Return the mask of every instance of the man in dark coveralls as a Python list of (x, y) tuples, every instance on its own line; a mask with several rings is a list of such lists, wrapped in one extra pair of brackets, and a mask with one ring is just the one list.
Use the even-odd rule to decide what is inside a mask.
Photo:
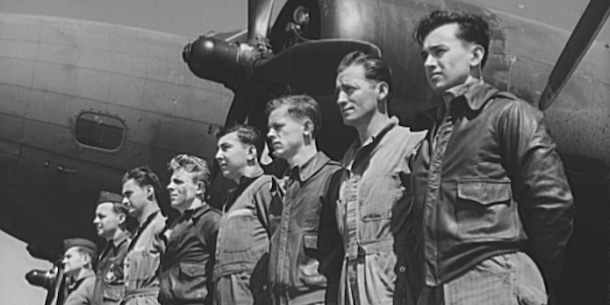
[[(268, 102), (267, 109), (269, 130), (267, 136), (272, 146), (274, 155), (287, 161), (289, 168), (284, 176), (284, 197), (280, 223), (271, 240), (269, 271), (269, 278), (272, 300), (271, 304), (336, 304), (336, 294), (339, 272), (328, 277), (317, 269), (326, 270), (330, 261), (329, 252), (322, 253), (318, 249), (318, 234), (325, 235), (330, 233), (319, 230), (320, 214), (323, 204), (322, 199), (326, 194), (330, 178), (340, 167), (339, 162), (333, 161), (317, 148), (316, 139), (321, 127), (321, 112), (318, 104), (311, 96), (299, 95), (279, 98)], [(341, 260), (333, 262), (340, 264)]]
[(124, 281), (123, 262), (126, 255), (128, 246), (130, 242), (127, 226), (128, 211), (127, 207), (122, 204), (123, 197), (120, 195), (108, 192), (102, 191), (99, 197), (95, 217), (93, 222), (96, 228), (98, 236), (106, 239), (106, 246), (100, 255), (96, 274), (95, 297), (96, 304), (105, 305), (118, 305), (122, 299), (124, 294)]
[(425, 128), (428, 132), (411, 161), (414, 208), (419, 254), (422, 259), (424, 287), (417, 304), (547, 304), (546, 282), (547, 287), (559, 274), (565, 247), (572, 231), (573, 199), (561, 162), (541, 111), (510, 93), (500, 91), (482, 79), (482, 68), (489, 53), (490, 30), (487, 23), (479, 16), (457, 12), (435, 11), (419, 22), (413, 37), (422, 47), (422, 57), (429, 84), (443, 99), (441, 105), (416, 118), (415, 127)]
[(212, 272), (220, 212), (206, 203), (205, 198), (210, 179), (210, 172), (207, 163), (201, 158), (190, 155), (183, 154), (175, 157), (169, 162), (169, 169), (172, 173), (168, 189), (172, 207), (181, 214), (168, 226), (164, 230), (161, 235), (165, 242), (165, 252), (161, 258), (159, 270), (159, 281), (160, 287), (158, 300), (164, 305), (178, 304), (187, 305), (191, 304), (208, 305), (212, 303)]
[(89, 240), (82, 238), (73, 238), (64, 241), (64, 245), (65, 253), (62, 262), (64, 270), (64, 274), (68, 277), (68, 292), (67, 296), (63, 302), (63, 305), (98, 305), (94, 300), (95, 270), (97, 259), (97, 248), (96, 244)]

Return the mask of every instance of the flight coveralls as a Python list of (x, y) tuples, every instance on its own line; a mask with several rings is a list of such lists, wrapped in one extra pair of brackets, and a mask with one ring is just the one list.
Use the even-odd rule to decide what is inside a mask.
[(212, 305), (212, 274), (214, 262), (214, 255), (219, 221), (221, 216), (218, 210), (205, 204), (192, 210), (187, 210), (176, 218), (170, 225), (165, 227), (160, 236), (165, 244), (165, 251), (162, 255), (159, 268), (159, 302), (164, 305), (180, 304), (185, 305)]
[(406, 234), (412, 232), (409, 218), (412, 206), (409, 200), (410, 172), (408, 165), (408, 160), (416, 145), (425, 136), (424, 132), (411, 132), (409, 128), (399, 126), (397, 117), (392, 117), (389, 123), (379, 133), (362, 143), (357, 139), (347, 151), (342, 161), (345, 170), (342, 174), (336, 206), (336, 214), (338, 229), (343, 239), (345, 254), (339, 287), (338, 304), (355, 305), (412, 304), (414, 298), (407, 279), (408, 274), (404, 242)]
[(94, 291), (96, 279), (95, 273), (91, 269), (83, 276), (68, 287), (68, 293), (62, 305), (98, 305), (94, 301)]
[(267, 286), (269, 239), (279, 219), (281, 211), (281, 193), (275, 178), (269, 175), (264, 175), (262, 169), (253, 178), (242, 177), (239, 184), (227, 194), (219, 230), (214, 271), (215, 285), (215, 300), (217, 305), (248, 304), (269, 304), (269, 294)]
[(420, 298), (421, 304), (442, 304), (460, 299), (465, 304), (516, 304), (517, 299), (528, 304), (546, 303), (545, 285), (538, 269), (527, 253), (534, 257), (547, 281), (551, 281), (558, 276), (564, 251), (571, 232), (574, 212), (572, 195), (559, 157), (541, 112), (524, 101), (481, 81), (459, 85), (447, 91), (448, 103), (421, 114), (416, 118), (414, 127), (424, 126), (429, 132), (411, 159), (412, 177), (412, 190), (418, 253), (421, 258), (423, 269), (422, 279), (426, 286)]
[(159, 304), (158, 299), (159, 287), (158, 270), (160, 262), (160, 258), (164, 251), (164, 245), (160, 238), (160, 235), (165, 225), (166, 219), (159, 210), (153, 213), (140, 225), (129, 246), (127, 254), (124, 261), (125, 283), (125, 294), (122, 304), (127, 305), (138, 305)]
[(272, 297), (272, 304), (323, 304), (336, 302), (336, 288), (338, 277), (329, 285), (329, 278), (318, 269), (324, 270), (328, 268), (329, 261), (328, 252), (321, 252), (318, 248), (318, 234), (327, 235), (325, 231), (319, 231), (320, 215), (331, 175), (340, 169), (340, 164), (330, 159), (323, 152), (319, 152), (301, 166), (296, 166), (289, 170), (285, 178), (286, 182), (284, 187), (285, 191), (280, 224), (272, 237), (269, 264), (269, 280)]
[(130, 240), (127, 232), (123, 232), (116, 240), (109, 240), (99, 258), (98, 262), (94, 295), (97, 304), (104, 305), (118, 305), (123, 298), (125, 286), (123, 264), (129, 246)]

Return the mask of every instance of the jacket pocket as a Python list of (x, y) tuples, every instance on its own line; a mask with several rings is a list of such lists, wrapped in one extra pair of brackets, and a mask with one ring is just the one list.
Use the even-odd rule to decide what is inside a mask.
[(182, 275), (188, 278), (193, 278), (199, 276), (204, 276), (206, 273), (205, 265), (201, 264), (187, 263), (180, 263), (180, 270)]
[(206, 278), (206, 266), (202, 263), (188, 263), (184, 262), (179, 264), (179, 274), (178, 279), (174, 282), (175, 284), (173, 293), (175, 299), (184, 300), (199, 300), (203, 301), (207, 295)]
[(303, 236), (303, 252), (300, 256), (298, 262), (299, 276), (300, 280), (305, 286), (314, 287), (314, 286), (323, 287), (326, 285), (326, 278), (319, 271), (320, 264), (318, 260), (319, 259), (318, 246), (318, 236), (314, 233), (305, 233)]
[(113, 285), (112, 286), (104, 287), (103, 296), (104, 301), (106, 301), (119, 302), (122, 298), (124, 294), (124, 285), (118, 285), (120, 286)]
[(224, 228), (222, 244), (223, 243), (224, 252), (241, 252), (250, 250), (252, 246), (254, 225), (254, 221), (258, 221), (253, 214), (248, 210), (243, 209), (233, 212), (228, 218)]
[(457, 187), (457, 197), (455, 209), (455, 213), (460, 237), (469, 240), (487, 240), (492, 241), (500, 239), (512, 239), (517, 237), (518, 231), (518, 213), (516, 205), (512, 200), (512, 194), (510, 181), (476, 180), (469, 181), (459, 181)]

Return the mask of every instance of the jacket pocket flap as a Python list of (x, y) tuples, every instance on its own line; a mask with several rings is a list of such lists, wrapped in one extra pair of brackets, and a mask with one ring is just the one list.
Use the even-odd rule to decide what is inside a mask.
[(318, 238), (317, 234), (305, 234), (303, 237), (304, 248), (315, 249), (317, 249), (317, 244)]
[(483, 205), (488, 205), (497, 202), (504, 202), (511, 199), (511, 186), (509, 181), (500, 181), (496, 182), (484, 181), (458, 181), (457, 194), (458, 198), (477, 202)]
[(103, 291), (103, 296), (104, 300), (108, 300), (116, 302), (120, 301), (124, 294), (124, 288), (123, 286), (119, 286), (117, 287), (106, 287)]
[(205, 265), (201, 264), (191, 263), (180, 263), (180, 269), (182, 273), (190, 277), (203, 276), (206, 272)]

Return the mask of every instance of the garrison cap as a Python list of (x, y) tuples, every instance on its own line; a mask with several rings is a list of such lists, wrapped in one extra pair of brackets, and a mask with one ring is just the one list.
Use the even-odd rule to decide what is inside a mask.
[(100, 194), (99, 198), (97, 202), (98, 205), (102, 203), (110, 202), (113, 203), (122, 203), (124, 197), (118, 194), (105, 191), (101, 191)]
[(98, 252), (97, 245), (93, 242), (87, 239), (83, 238), (72, 238), (64, 240), (64, 251), (66, 251), (71, 248), (74, 247), (81, 247), (89, 249), (95, 252), (96, 253)]

